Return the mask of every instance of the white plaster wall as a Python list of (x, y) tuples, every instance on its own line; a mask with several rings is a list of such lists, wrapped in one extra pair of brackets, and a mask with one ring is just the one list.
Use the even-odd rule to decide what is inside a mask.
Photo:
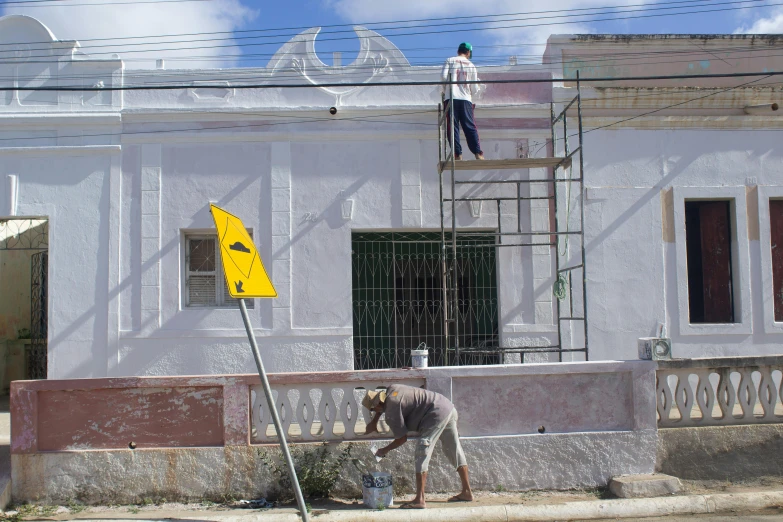
[(112, 172), (119, 172), (111, 167), (120, 150), (98, 153), (52, 154), (5, 154), (0, 151), (0, 171), (19, 173), (18, 216), (45, 216), (50, 220), (49, 231), (49, 374), (52, 379), (70, 376), (96, 377), (106, 375), (109, 314), (110, 228), (109, 210), (112, 193)]
[[(631, 359), (636, 357), (636, 338), (655, 335), (660, 323), (666, 323), (676, 357), (691, 357), (770, 354), (780, 352), (781, 333), (771, 328), (765, 332), (764, 318), (772, 306), (770, 290), (765, 299), (764, 284), (771, 285), (770, 267), (761, 268), (762, 243), (769, 249), (769, 238), (759, 242), (759, 219), (769, 221), (769, 215), (759, 215), (757, 197), (769, 197), (780, 184), (779, 173), (783, 165), (783, 155), (775, 132), (716, 130), (664, 130), (646, 131), (624, 129), (592, 132), (586, 135), (587, 222), (588, 306), (591, 359)], [(701, 326), (697, 329), (682, 324), (687, 315), (681, 304), (687, 304), (684, 257), (676, 252), (676, 242), (684, 239), (684, 223), (676, 217), (679, 191), (686, 198), (735, 198), (739, 201), (734, 248), (738, 258), (745, 257), (747, 262), (735, 262), (735, 304), (743, 317), (748, 313), (747, 326)]]
[[(304, 51), (312, 78), (286, 56), (308, 38), (285, 48), (267, 67), (249, 70), (156, 71), (147, 81), (165, 82), (173, 78), (191, 83), (181, 90), (59, 94), (57, 98), (29, 98), (10, 91), (0, 101), (0, 175), (19, 174), (19, 215), (45, 215), (51, 220), (50, 289), (50, 377), (245, 372), (255, 370), (236, 309), (188, 309), (182, 306), (183, 233), (213, 229), (207, 207), (211, 200), (242, 217), (252, 234), (280, 296), (274, 301), (257, 300), (250, 316), (270, 371), (352, 369), (351, 231), (440, 229), (436, 109), (440, 96), (437, 86), (287, 89), (276, 88), (236, 89), (231, 78), (246, 76), (266, 85), (317, 80), (387, 82), (438, 79), (438, 68), (414, 68), (383, 38), (370, 38), (375, 52), (389, 60), (388, 67), (344, 69), (338, 74)], [(776, 192), (782, 160), (774, 132), (722, 130), (716, 126), (699, 130), (599, 130), (585, 134), (586, 190), (585, 202), (590, 359), (635, 359), (637, 337), (653, 335), (664, 322), (680, 356), (763, 354), (777, 351), (783, 327), (765, 323), (771, 304), (769, 268), (761, 269), (769, 239), (759, 235), (758, 198)], [(683, 261), (676, 248), (678, 217), (671, 204), (693, 194), (705, 186), (705, 197), (746, 197), (737, 224), (739, 303), (742, 327), (692, 328), (683, 324)], [(497, 259), (500, 334), (503, 347), (534, 346), (556, 341), (553, 248), (536, 246), (499, 249)], [(522, 144), (543, 157), (552, 88), (547, 84), (490, 85), (478, 106), (483, 150), (488, 158), (514, 158)], [(76, 61), (69, 55), (76, 42), (59, 42), (33, 19), (5, 17), (0, 22), (12, 41), (48, 41), (60, 59), (56, 70), (40, 71), (42, 86), (62, 74), (112, 86), (124, 82), (121, 60)], [(472, 218), (465, 202), (456, 205), (457, 226), (496, 230), (498, 207), (485, 201), (480, 218)], [(548, 201), (535, 201), (519, 206), (523, 228), (544, 232), (549, 225)], [(527, 171), (463, 172), (462, 179), (529, 179), (548, 175), (542, 168)], [(487, 186), (458, 192), (487, 197), (513, 195), (514, 187)], [(518, 210), (503, 202), (499, 216), (505, 230), (515, 229)], [(512, 78), (510, 68), (481, 69), (483, 78)], [(347, 197), (354, 201), (353, 219), (342, 220), (339, 203)], [(564, 331), (563, 344), (578, 346), (582, 337), (577, 328)], [(523, 185), (523, 195), (547, 196), (545, 185)], [(0, 183), (0, 215), (6, 214), (6, 184)], [(571, 239), (569, 258), (576, 264), (579, 240)], [(570, 227), (578, 226), (579, 204), (573, 204)], [(574, 291), (575, 313), (580, 310), (582, 294)], [(565, 198), (561, 189), (558, 204), (563, 219)], [(544, 67), (526, 77), (547, 77)], [(450, 226), (452, 209), (445, 207), (445, 223)], [(553, 359), (543, 355), (525, 361)], [(325, 109), (339, 107), (334, 117)]]

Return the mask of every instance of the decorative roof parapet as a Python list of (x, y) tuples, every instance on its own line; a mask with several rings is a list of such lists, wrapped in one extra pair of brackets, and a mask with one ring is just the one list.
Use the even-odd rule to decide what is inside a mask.
[[(372, 83), (393, 72), (397, 72), (411, 67), (409, 62), (398, 48), (390, 41), (379, 34), (361, 26), (354, 26), (353, 29), (360, 41), (360, 49), (357, 57), (352, 63), (345, 66), (328, 66), (319, 59), (315, 51), (315, 40), (321, 29), (317, 27), (306, 30), (291, 39), (278, 50), (268, 64), (267, 69), (273, 77), (290, 78), (294, 80), (303, 79), (317, 87), (322, 83)], [(352, 92), (360, 87), (318, 87), (322, 90), (339, 98)]]

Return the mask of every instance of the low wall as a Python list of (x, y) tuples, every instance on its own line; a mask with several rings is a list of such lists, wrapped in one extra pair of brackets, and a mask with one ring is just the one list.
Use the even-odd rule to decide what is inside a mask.
[[(359, 405), (366, 390), (400, 382), (427, 387), (452, 399), (460, 415), (459, 427), (475, 487), (517, 489), (566, 488), (604, 485), (616, 474), (653, 472), (657, 439), (655, 405), (655, 363), (637, 361), (547, 364), (269, 375), (287, 435), (294, 443), (351, 443), (354, 456), (370, 462), (367, 437), (360, 437), (369, 413)], [(260, 458), (258, 449), (277, 455), (276, 436), (265, 412), (265, 401), (257, 375), (227, 376), (98, 379), (14, 382), (11, 391), (13, 491), (14, 500), (65, 501), (74, 497), (87, 502), (133, 502), (145, 497), (164, 497), (169, 500), (269, 495), (275, 483)], [(394, 473), (400, 491), (413, 490), (412, 444), (405, 445), (381, 464)], [(430, 490), (454, 490), (457, 484), (456, 476), (437, 451), (429, 482)], [(337, 487), (341, 493), (357, 494), (358, 472), (348, 463)], [(388, 439), (388, 431), (373, 438)]]
[(783, 476), (783, 424), (767, 424), (765, 425), (753, 425), (671, 428), (659, 430), (656, 470), (684, 479), (695, 480), (715, 480), (735, 482), (767, 476)]

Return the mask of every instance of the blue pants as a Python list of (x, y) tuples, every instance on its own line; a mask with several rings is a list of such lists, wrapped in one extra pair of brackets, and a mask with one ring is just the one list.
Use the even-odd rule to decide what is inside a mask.
[[(482, 154), (478, 132), (474, 119), (474, 105), (466, 100), (454, 99), (454, 118), (455, 122), (454, 129), (454, 151), (456, 155), (462, 155), (462, 147), (460, 141), (460, 137), (459, 128), (462, 127), (467, 141), (468, 147), (473, 154)], [(449, 104), (452, 100), (447, 100), (445, 106), (447, 117), (447, 138), (451, 132), (450, 111)]]

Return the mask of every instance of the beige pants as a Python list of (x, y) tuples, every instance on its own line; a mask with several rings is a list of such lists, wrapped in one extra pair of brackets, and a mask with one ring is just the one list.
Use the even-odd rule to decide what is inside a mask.
[(427, 472), (429, 463), (436, 443), (440, 439), (442, 449), (449, 461), (456, 469), (467, 464), (460, 442), (457, 428), (458, 416), (456, 409), (454, 409), (446, 420), (438, 425), (421, 433), (415, 451), (415, 461), (416, 473)]

